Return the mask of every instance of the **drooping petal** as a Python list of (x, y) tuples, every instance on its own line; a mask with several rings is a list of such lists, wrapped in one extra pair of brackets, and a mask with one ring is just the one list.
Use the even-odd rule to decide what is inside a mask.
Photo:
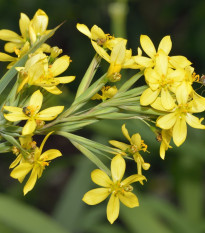
[(18, 179), (22, 177), (24, 177), (30, 172), (33, 167), (33, 165), (29, 163), (22, 163), (20, 164), (12, 170), (11, 174), (9, 175), (13, 178)]
[(54, 106), (56, 107), (51, 107), (44, 110), (38, 113), (35, 118), (38, 120), (42, 120), (49, 121), (54, 119), (63, 111), (64, 107), (65, 106)]
[(29, 102), (29, 106), (31, 106), (35, 107), (36, 113), (40, 110), (42, 105), (43, 99), (43, 94), (39, 91), (41, 90), (38, 90), (34, 92), (31, 97)]
[(107, 198), (110, 193), (107, 188), (98, 188), (91, 190), (87, 192), (84, 196), (82, 200), (86, 203), (90, 205), (95, 205), (103, 201)]
[(33, 118), (29, 118), (26, 123), (22, 130), (22, 135), (32, 134), (35, 130), (37, 125), (35, 120)]
[(202, 125), (201, 122), (203, 119), (204, 118), (200, 119), (197, 117), (189, 113), (187, 113), (186, 116), (186, 121), (191, 127), (199, 129), (205, 129), (205, 125)]
[(121, 180), (124, 174), (126, 166), (125, 161), (122, 157), (121, 155), (117, 155), (112, 159), (111, 164), (111, 169), (112, 179), (114, 183), (118, 181), (122, 181)]
[(22, 154), (19, 154), (15, 160), (11, 163), (9, 167), (10, 169), (16, 167), (19, 162), (20, 162), (22, 158)]
[(142, 48), (147, 55), (152, 58), (156, 55), (156, 50), (153, 43), (152, 42), (150, 38), (146, 35), (141, 35), (140, 38), (140, 43), (142, 47)]
[(151, 88), (147, 88), (142, 94), (140, 98), (140, 104), (144, 106), (150, 105), (151, 104), (155, 101), (159, 94), (160, 93), (160, 89), (158, 89), (154, 91), (151, 90)]
[(123, 134), (127, 139), (131, 144), (131, 140), (128, 130), (126, 128), (125, 124), (123, 124), (122, 127), (122, 132)]
[(166, 89), (162, 88), (161, 93), (161, 100), (163, 108), (167, 109), (165, 110), (170, 110), (174, 108), (175, 106), (175, 102), (173, 98), (168, 89)]
[(177, 119), (175, 124), (173, 128), (173, 140), (175, 144), (175, 145), (179, 147), (185, 140), (187, 135), (187, 127), (185, 119), (182, 117)]
[(174, 113), (170, 113), (164, 116), (161, 116), (157, 119), (156, 124), (159, 127), (163, 129), (169, 129), (173, 127), (176, 122), (177, 118), (175, 111)]
[(144, 180), (146, 180), (146, 179), (143, 175), (135, 174), (136, 175), (132, 175), (128, 177), (121, 182), (121, 185), (126, 186), (132, 184), (132, 183)]
[(32, 190), (37, 180), (37, 172), (35, 168), (32, 170), (32, 171), (30, 176), (28, 180), (25, 185), (23, 191), (25, 196), (29, 191), (30, 191)]
[(159, 50), (157, 51), (162, 50), (166, 53), (167, 56), (171, 50), (172, 46), (172, 42), (170, 36), (165, 36), (165, 38), (164, 36), (160, 42), (158, 49)]
[(16, 58), (9, 55), (5, 53), (0, 52), (0, 61), (6, 62), (9, 61), (15, 61), (16, 59)]
[(54, 131), (52, 131), (48, 133), (44, 138), (40, 146), (39, 150), (39, 154), (41, 154), (44, 146), (49, 137), (53, 132)]
[(103, 171), (99, 169), (94, 169), (96, 170), (92, 171), (91, 176), (92, 181), (98, 185), (104, 187), (110, 187), (113, 183), (107, 174)]
[(133, 208), (139, 206), (139, 202), (137, 196), (134, 194), (130, 192), (124, 192), (123, 194), (121, 193), (118, 195), (121, 202), (126, 206), (130, 208)]
[(91, 38), (91, 33), (87, 26), (83, 24), (77, 23), (77, 25), (76, 26), (79, 31), (90, 38)]
[(55, 149), (50, 149), (46, 151), (42, 154), (41, 153), (40, 159), (43, 159), (45, 161), (49, 161), (61, 156), (62, 156), (62, 154), (59, 150)]
[(125, 151), (131, 146), (125, 143), (113, 140), (110, 140), (109, 143), (114, 146), (122, 150), (123, 151)]
[(49, 87), (45, 87), (43, 86), (44, 89), (51, 93), (55, 95), (58, 95), (62, 93), (61, 89), (60, 91), (56, 86)]
[(118, 196), (113, 194), (112, 194), (109, 200), (107, 207), (107, 218), (112, 225), (114, 221), (118, 218), (119, 214), (120, 205)]
[(50, 70), (53, 76), (55, 77), (64, 72), (68, 67), (70, 63), (70, 57), (66, 55), (63, 56), (59, 58), (53, 63), (51, 68)]
[(110, 63), (110, 57), (106, 51), (100, 46), (96, 43), (96, 42), (92, 41), (91, 42), (96, 52), (104, 59), (108, 62)]

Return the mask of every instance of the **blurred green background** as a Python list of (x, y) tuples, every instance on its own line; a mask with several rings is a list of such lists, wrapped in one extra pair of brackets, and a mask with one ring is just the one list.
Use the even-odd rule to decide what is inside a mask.
[[(204, 131), (189, 128), (186, 142), (179, 148), (175, 148), (167, 152), (165, 162), (159, 158), (159, 145), (147, 127), (140, 122), (133, 120), (126, 124), (131, 134), (139, 132), (147, 144), (151, 153), (144, 156), (145, 160), (151, 164), (151, 169), (143, 173), (149, 178), (147, 183), (143, 187), (139, 184), (135, 185), (135, 189), (140, 201), (140, 208), (131, 209), (121, 206), (120, 217), (112, 226), (106, 221), (106, 201), (97, 206), (88, 206), (81, 201), (84, 193), (95, 186), (90, 180), (90, 173), (94, 167), (91, 163), (64, 139), (51, 137), (47, 145), (48, 149), (55, 143), (55, 147), (63, 152), (63, 157), (53, 162), (45, 172), (43, 176), (37, 183), (33, 191), (24, 197), (22, 191), (23, 186), (9, 176), (9, 165), (13, 159), (13, 155), (1, 155), (0, 172), (0, 233), (115, 233), (205, 233), (204, 202), (204, 193), (205, 135)], [(64, 24), (49, 41), (49, 44), (63, 48), (65, 54), (71, 55), (72, 62), (67, 75), (76, 75), (76, 81), (68, 86), (69, 90), (64, 87), (65, 94), (58, 98), (60, 102), (68, 105), (72, 98), (78, 84), (94, 55), (94, 51), (88, 38), (76, 31), (76, 23), (85, 23), (90, 29), (95, 23), (108, 33), (128, 38), (128, 47), (132, 48), (135, 55), (139, 43), (139, 34), (146, 34), (150, 36), (156, 46), (164, 35), (171, 35), (173, 47), (170, 55), (183, 55), (192, 61), (197, 73), (201, 75), (205, 70), (204, 64), (205, 46), (205, 0), (190, 1), (184, 0), (150, 0), (138, 1), (132, 0), (128, 1), (90, 0), (38, 0), (34, 1), (28, 0), (0, 0), (0, 29), (10, 29), (19, 33), (18, 23), (20, 12), (26, 13), (31, 19), (38, 8), (43, 9), (49, 17), (49, 29), (66, 20)], [(78, 133), (105, 144), (109, 139), (124, 140), (120, 128), (123, 121), (119, 122), (113, 121), (105, 121), (94, 125)], [(134, 171), (136, 169), (134, 165), (128, 163), (128, 170)], [(5, 64), (0, 64), (1, 73), (5, 73)], [(199, 89), (197, 93), (202, 94), (203, 89)], [(0, 51), (3, 51), (3, 43), (1, 43)]]

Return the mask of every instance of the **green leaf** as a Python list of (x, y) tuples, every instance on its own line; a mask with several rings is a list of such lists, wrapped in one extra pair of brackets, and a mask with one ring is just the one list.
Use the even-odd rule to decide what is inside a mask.
[(7, 71), (5, 75), (1, 78), (0, 83), (0, 94), (1, 94), (10, 82), (14, 77), (16, 75), (17, 71), (15, 68), (16, 67), (22, 67), (25, 63), (30, 53), (34, 53), (48, 38), (50, 38), (61, 25), (59, 25), (46, 35), (44, 36), (42, 36), (42, 38), (34, 44), (32, 48), (19, 60), (13, 65), (11, 69)]
[(2, 194), (0, 194), (0, 222), (1, 222), (7, 226), (12, 227), (10, 228), (15, 229), (15, 232), (28, 233), (47, 233), (45, 232), (54, 233), (68, 233), (68, 231), (66, 230), (48, 216), (40, 211), (34, 208), (24, 204), (12, 198)]

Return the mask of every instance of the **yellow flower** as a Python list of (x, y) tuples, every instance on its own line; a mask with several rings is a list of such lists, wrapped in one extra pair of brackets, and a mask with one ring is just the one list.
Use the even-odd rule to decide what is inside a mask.
[(92, 41), (93, 46), (98, 54), (110, 64), (107, 74), (107, 76), (109, 79), (109, 81), (114, 82), (118, 81), (121, 79), (121, 75), (120, 73), (121, 69), (125, 68), (138, 69), (142, 66), (136, 65), (136, 64), (133, 59), (131, 50), (126, 50), (126, 46), (127, 40), (122, 39), (122, 40), (117, 43), (113, 48), (110, 55), (101, 47), (98, 46), (96, 42)]
[(46, 166), (48, 166), (50, 161), (62, 155), (60, 151), (55, 149), (51, 149), (46, 151), (42, 154), (43, 147), (46, 141), (52, 132), (48, 134), (47, 134), (42, 143), (39, 149), (37, 146), (34, 151), (27, 156), (26, 159), (13, 169), (10, 175), (14, 178), (20, 180), (18, 181), (23, 182), (24, 179), (29, 172), (31, 172), (31, 174), (25, 185), (23, 191), (25, 196), (29, 191), (31, 191), (32, 190), (38, 178), (40, 178)]
[[(183, 92), (176, 94), (177, 103), (174, 109), (170, 111), (171, 112), (163, 116), (161, 116), (157, 119), (156, 124), (159, 127), (165, 130), (173, 129), (173, 140), (176, 145), (179, 146), (185, 141), (187, 134), (187, 125), (188, 123), (191, 127), (201, 129), (205, 129), (205, 126), (201, 124), (203, 118), (199, 119), (191, 113), (198, 113), (204, 111), (204, 105), (201, 103), (205, 103), (205, 98), (202, 97), (196, 94), (195, 93), (193, 99), (188, 99), (186, 94), (185, 96)], [(157, 99), (152, 105), (152, 107), (158, 110), (162, 111), (166, 111), (163, 107), (159, 98), (157, 98)]]
[[(123, 124), (122, 129), (123, 134), (127, 139), (130, 143), (131, 144), (128, 144), (121, 142), (113, 140), (110, 140), (109, 143), (114, 146), (120, 149), (122, 155), (133, 156), (134, 159), (137, 164), (137, 166), (138, 174), (141, 175), (142, 173), (142, 167), (144, 170), (148, 170), (150, 166), (150, 164), (149, 163), (145, 163), (144, 160), (140, 154), (139, 151), (141, 151), (141, 150), (145, 152), (147, 151), (147, 146), (141, 138), (140, 134), (135, 134), (130, 137), (130, 136), (127, 129), (126, 130), (125, 124)], [(144, 184), (142, 183), (144, 182), (140, 181), (141, 184)]]
[[(156, 62), (156, 58), (158, 54), (158, 53), (161, 49), (168, 57), (169, 52), (170, 53), (172, 46), (172, 42), (170, 36), (166, 36), (162, 38), (158, 47), (158, 50), (156, 51), (155, 47), (152, 42), (150, 38), (146, 35), (141, 35), (140, 38), (140, 43), (144, 52), (151, 58), (149, 58), (142, 56), (135, 56), (135, 62), (140, 65), (146, 68), (154, 66)], [(188, 59), (183, 56), (173, 56), (169, 57), (169, 65), (174, 68), (184, 68), (187, 66), (191, 65), (191, 62), (187, 60)]]
[(98, 94), (96, 94), (90, 99), (95, 100), (95, 99), (99, 100), (102, 99), (103, 101), (109, 98), (112, 98), (117, 92), (118, 91), (116, 86), (111, 86), (113, 87), (109, 86), (105, 86), (101, 89), (102, 95)]
[(94, 170), (91, 174), (92, 181), (98, 185), (103, 187), (102, 188), (98, 188), (88, 191), (84, 196), (82, 200), (86, 203), (90, 205), (95, 205), (101, 202), (107, 198), (111, 194), (107, 207), (107, 218), (111, 224), (118, 218), (119, 214), (120, 205), (120, 201), (129, 208), (133, 208), (139, 205), (138, 199), (135, 194), (130, 191), (134, 190), (130, 184), (135, 182), (140, 181), (147, 179), (141, 175), (132, 175), (122, 181), (121, 181), (124, 175), (125, 170), (126, 166), (124, 159), (120, 155), (116, 155), (111, 162), (111, 167), (112, 181), (109, 177), (105, 172), (99, 169)]
[(181, 84), (182, 84), (183, 78), (184, 80), (185, 73), (183, 69), (178, 69), (174, 70), (170, 68), (168, 68), (168, 56), (163, 52), (161, 50), (156, 58), (156, 65), (154, 69), (150, 68), (147, 68), (144, 73), (146, 82), (149, 86), (149, 88), (145, 90), (142, 94), (140, 98), (140, 104), (144, 106), (146, 106), (153, 103), (159, 95), (162, 103), (163, 107), (168, 110), (172, 109), (175, 105), (175, 100), (172, 93), (175, 92), (177, 87)]
[(5, 114), (4, 113), (4, 117), (9, 121), (14, 122), (23, 120), (27, 120), (26, 124), (24, 126), (22, 131), (22, 135), (32, 134), (35, 130), (37, 126), (36, 120), (43, 121), (50, 121), (54, 119), (63, 111), (64, 107), (65, 106), (61, 106), (51, 107), (46, 109), (39, 112), (41, 108), (43, 100), (43, 96), (41, 92), (38, 90), (32, 94), (28, 106), (21, 108), (20, 107), (4, 106), (4, 109), (10, 112), (11, 113)]
[(56, 77), (62, 73), (69, 67), (70, 63), (70, 57), (66, 55), (56, 59), (52, 64), (50, 64), (46, 55), (42, 53), (37, 53), (39, 54), (35, 54), (29, 58), (25, 65), (25, 67), (16, 67), (19, 72), (20, 79), (20, 83), (18, 88), (18, 92), (22, 90), (26, 83), (30, 86), (35, 85), (35, 86), (39, 86), (43, 88), (49, 92), (57, 95), (63, 93), (57, 87), (57, 85), (72, 82), (75, 78), (75, 76), (70, 76)]

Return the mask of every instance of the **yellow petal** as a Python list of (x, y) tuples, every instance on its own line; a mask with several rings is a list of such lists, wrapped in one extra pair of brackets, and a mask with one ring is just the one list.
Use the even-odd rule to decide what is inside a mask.
[(28, 37), (28, 30), (30, 22), (30, 20), (26, 14), (22, 13), (21, 14), (19, 22), (19, 25), (21, 33), (23, 37), (23, 38), (27, 39)]
[(175, 145), (179, 147), (185, 140), (187, 135), (187, 127), (186, 122), (184, 118), (178, 118), (176, 121), (176, 122), (173, 128), (173, 140), (175, 144)]
[(13, 161), (9, 167), (10, 169), (16, 167), (19, 162), (20, 162), (22, 158), (22, 154), (19, 154), (15, 160)]
[(149, 57), (153, 58), (155, 56), (156, 52), (156, 50), (150, 38), (146, 35), (141, 35), (140, 38), (140, 43), (144, 51)]
[(40, 34), (41, 35), (45, 32), (48, 25), (48, 17), (44, 11), (40, 9), (35, 13), (35, 14), (31, 22), (32, 24), (32, 26), (36, 34)]
[(184, 82), (179, 86), (177, 88), (176, 93), (176, 97), (178, 104), (186, 104), (188, 100), (190, 92), (190, 85), (187, 84), (189, 83)]
[(154, 65), (154, 63), (152, 59), (146, 57), (140, 56), (135, 56), (134, 59), (136, 63), (144, 67), (153, 67)]
[(79, 22), (76, 26), (79, 31), (84, 34), (90, 38), (91, 38), (91, 33), (87, 26), (83, 24), (79, 24)]
[(59, 150), (55, 149), (50, 149), (46, 151), (42, 154), (41, 153), (40, 159), (43, 159), (45, 161), (49, 161), (61, 156), (62, 156), (61, 152)]
[(166, 76), (167, 75), (168, 67), (168, 57), (163, 51), (159, 51), (158, 54), (158, 56), (156, 58), (156, 69), (159, 74), (162, 75)]
[(29, 35), (30, 41), (32, 45), (35, 43), (36, 39), (36, 34), (34, 28), (33, 29), (32, 24), (29, 24)]
[(54, 106), (56, 107), (51, 107), (44, 110), (38, 113), (35, 118), (38, 120), (42, 120), (49, 121), (55, 119), (57, 116), (58, 115), (63, 111), (64, 107), (65, 106)]
[(103, 201), (107, 198), (110, 193), (107, 188), (98, 188), (91, 190), (87, 192), (84, 196), (82, 200), (86, 203), (90, 205), (95, 205)]
[(124, 151), (126, 151), (130, 146), (130, 145), (120, 142), (114, 140), (110, 140), (109, 143), (114, 146)]
[(124, 192), (123, 194), (121, 193), (118, 195), (121, 202), (126, 206), (130, 208), (133, 208), (139, 206), (139, 202), (137, 196), (134, 194), (130, 192)]
[(17, 113), (19, 112), (15, 113), (4, 114), (5, 119), (7, 119), (9, 121), (14, 122), (24, 120), (28, 120), (26, 119), (30, 118), (23, 113)]
[(167, 56), (171, 50), (172, 46), (172, 42), (170, 36), (167, 36), (163, 37), (163, 38), (160, 42), (158, 49), (158, 51), (162, 49), (166, 54)]
[(109, 200), (107, 207), (107, 218), (112, 225), (114, 221), (118, 218), (119, 214), (120, 205), (118, 196), (116, 194), (116, 196), (113, 194), (112, 194)]
[(106, 51), (100, 46), (96, 43), (96, 42), (92, 41), (91, 42), (96, 52), (104, 59), (108, 62), (110, 63), (110, 57)]
[(140, 98), (140, 104), (144, 106), (146, 106), (153, 103), (156, 99), (158, 96), (160, 92), (160, 89), (158, 89), (154, 91), (151, 90), (151, 88), (149, 88), (145, 90), (142, 94)]
[(9, 61), (14, 61), (17, 59), (5, 53), (1, 53), (0, 51), (0, 61), (6, 62)]
[(140, 150), (141, 146), (141, 137), (139, 133), (132, 135), (131, 140), (131, 144), (136, 145), (138, 150)]
[(132, 184), (132, 183), (144, 180), (146, 180), (146, 179), (143, 175), (135, 174), (136, 175), (132, 175), (128, 177), (121, 182), (121, 185), (126, 186)]
[(55, 86), (49, 87), (45, 87), (43, 86), (44, 89), (51, 93), (55, 95), (58, 95), (62, 93), (62, 91), (61, 91)]
[(13, 178), (18, 179), (22, 177), (24, 177), (30, 172), (33, 167), (33, 165), (29, 163), (21, 163), (21, 164), (14, 168), (11, 173), (10, 176)]
[(162, 111), (166, 111), (166, 109), (162, 106), (161, 97), (157, 97), (155, 101), (151, 104), (151, 107), (157, 110)]
[(7, 52), (11, 53), (15, 52), (15, 49), (18, 49), (22, 47), (22, 43), (19, 43), (9, 42), (4, 45), (4, 50)]
[(75, 76), (66, 76), (62, 77), (55, 78), (60, 81), (58, 82), (64, 84), (72, 82), (75, 78)]
[(13, 113), (23, 113), (22, 108), (18, 107), (8, 106), (4, 106), (3, 109)]
[(131, 144), (131, 140), (128, 130), (126, 128), (125, 124), (123, 124), (122, 127), (122, 132), (123, 134), (127, 139)]
[(1, 29), (3, 30), (0, 30), (0, 40), (8, 41), (17, 43), (21, 43), (23, 40), (18, 34), (10, 30), (5, 29)]
[(111, 169), (112, 179), (114, 183), (118, 181), (122, 181), (121, 180), (124, 174), (126, 166), (125, 161), (122, 157), (121, 155), (117, 155), (112, 159), (111, 164)]
[(51, 69), (50, 70), (53, 76), (55, 77), (64, 72), (68, 67), (70, 63), (70, 57), (66, 55), (65, 55), (61, 57), (56, 60), (55, 61), (52, 65)]
[(201, 96), (195, 92), (193, 92), (193, 100), (188, 103), (188, 106), (190, 110), (190, 112), (195, 113), (203, 112), (205, 109), (205, 98)]
[(192, 64), (186, 57), (182, 56), (173, 56), (169, 57), (169, 62), (175, 69), (180, 68), (184, 68), (191, 65)]
[(91, 39), (96, 40), (101, 39), (105, 39), (106, 41), (106, 36), (102, 29), (100, 28), (96, 25), (94, 25), (91, 29)]
[(25, 185), (23, 191), (25, 196), (29, 191), (30, 191), (32, 190), (37, 180), (37, 173), (36, 169), (33, 169), (29, 178)]
[(91, 176), (92, 181), (98, 185), (104, 187), (110, 187), (113, 183), (107, 174), (103, 171), (99, 169), (94, 169), (96, 170), (92, 171)]
[(29, 102), (29, 106), (31, 106), (35, 107), (37, 113), (41, 108), (43, 100), (43, 96), (41, 92), (38, 90), (34, 92), (31, 97)]
[(52, 131), (48, 133), (44, 138), (40, 146), (39, 150), (39, 154), (41, 154), (44, 146), (48, 138), (53, 132), (54, 131)]
[(175, 113), (170, 113), (164, 116), (160, 116), (157, 120), (156, 125), (161, 128), (164, 129), (168, 129), (172, 128), (175, 123), (176, 123), (177, 117)]
[(175, 106), (175, 102), (172, 96), (169, 91), (169, 90), (162, 88), (161, 93), (161, 101), (163, 108), (167, 109), (165, 110), (170, 110), (174, 108)]
[(189, 113), (187, 113), (186, 116), (186, 121), (191, 127), (199, 129), (205, 129), (205, 125), (202, 125), (201, 122), (203, 119), (204, 118), (200, 119), (197, 117), (196, 117)]
[(36, 128), (36, 121), (35, 120), (30, 118), (31, 119), (28, 119), (24, 127), (23, 126), (22, 135), (32, 134), (35, 130)]
[(127, 42), (125, 41), (127, 40), (123, 40), (121, 41), (115, 45), (111, 53), (111, 58), (110, 63), (113, 63), (117, 65), (121, 65), (124, 62), (125, 58), (126, 51), (126, 47), (125, 47)]

